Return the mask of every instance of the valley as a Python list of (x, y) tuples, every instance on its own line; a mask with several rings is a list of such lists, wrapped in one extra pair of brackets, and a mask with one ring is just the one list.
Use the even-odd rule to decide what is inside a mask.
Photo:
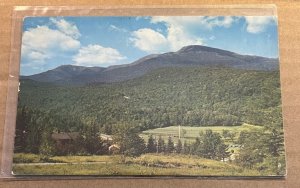
[[(15, 174), (73, 174), (77, 170), (76, 174), (109, 175), (228, 175), (281, 175), (285, 173), (283, 136), (279, 71), (277, 59), (240, 55), (229, 51), (201, 46), (187, 46), (176, 52), (147, 56), (130, 64), (105, 68), (97, 67), (82, 67), (70, 65), (64, 65), (39, 74), (21, 77), (16, 126), (15, 149)], [(200, 166), (187, 164), (185, 160), (201, 164)], [(50, 167), (33, 163), (51, 163)], [(112, 165), (117, 166), (115, 171), (111, 172)], [(67, 161), (73, 156), (72, 165)], [(102, 164), (91, 164), (98, 161)], [(125, 167), (132, 170), (124, 171)], [(178, 137), (180, 124), (180, 139)]]

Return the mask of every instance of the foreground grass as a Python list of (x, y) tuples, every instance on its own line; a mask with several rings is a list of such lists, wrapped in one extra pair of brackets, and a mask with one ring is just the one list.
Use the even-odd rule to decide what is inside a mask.
[(119, 160), (119, 156), (115, 155), (101, 155), (81, 156), (57, 156), (51, 157), (47, 159), (46, 160), (39, 155), (35, 154), (23, 153), (15, 153), (13, 159), (14, 163), (47, 163), (45, 162), (54, 163), (75, 163), (94, 162), (113, 162)]
[[(174, 155), (146, 154), (136, 158), (131, 158), (127, 157), (125, 161), (121, 162), (121, 156), (68, 156), (52, 157), (51, 160), (58, 160), (65, 163), (48, 163), (44, 164), (38, 163), (31, 163), (27, 164), (21, 163), (15, 163), (13, 166), (13, 172), (18, 175), (90, 175), (113, 176), (119, 175), (136, 176), (161, 176), (159, 175), (168, 176), (255, 176), (264, 175), (255, 170), (244, 169), (235, 165), (228, 163), (206, 159), (194, 156), (182, 155)], [(15, 159), (19, 157), (17, 153)], [(28, 154), (32, 156), (32, 154)]]

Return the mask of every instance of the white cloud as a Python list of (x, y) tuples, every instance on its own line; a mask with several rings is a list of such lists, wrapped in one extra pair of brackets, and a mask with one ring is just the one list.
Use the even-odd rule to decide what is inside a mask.
[(44, 61), (46, 58), (50, 58), (49, 57), (48, 55), (41, 52), (35, 51), (31, 51), (28, 55), (28, 57), (34, 61), (39, 62), (45, 63), (44, 62)]
[(209, 40), (215, 40), (216, 38), (216, 37), (212, 35), (212, 36), (209, 37)]
[(207, 23), (209, 27), (209, 28), (218, 27), (223, 27), (227, 28), (231, 27), (231, 25), (238, 19), (231, 16), (227, 16), (225, 17), (210, 17), (207, 19)]
[(237, 19), (236, 17), (228, 16), (223, 17), (207, 16), (176, 16), (172, 17), (158, 16), (154, 16), (151, 20), (152, 23), (156, 23), (163, 22), (170, 26), (177, 26), (186, 28), (188, 30), (192, 28), (196, 28), (199, 29), (199, 28), (206, 29), (211, 29), (214, 27), (225, 27), (227, 28), (231, 26)]
[[(26, 63), (22, 63), (21, 66), (24, 67), (30, 67), (35, 69), (39, 69), (37, 68), (46, 64), (46, 59), (50, 58), (49, 55), (46, 54), (42, 52), (34, 51), (29, 51), (27, 55), (27, 58), (31, 60), (30, 61)], [(26, 48), (22, 48), (22, 50), (26, 51)]]
[(143, 28), (133, 32), (132, 34), (132, 38), (130, 39), (133, 43), (135, 47), (139, 48), (141, 50), (152, 53), (156, 53), (167, 50), (168, 48), (168, 42), (167, 38), (160, 33), (151, 29), (147, 28)]
[(78, 39), (81, 35), (76, 25), (72, 23), (65, 21), (67, 20), (55, 18), (51, 18), (50, 21), (55, 24), (55, 25), (58, 29), (58, 30), (67, 35), (70, 36), (75, 39)]
[(65, 51), (73, 50), (79, 47), (80, 46), (80, 42), (72, 37), (68, 36), (61, 32), (57, 30), (50, 29), (46, 26), (37, 26), (36, 28), (32, 28), (27, 31), (24, 32), (22, 40), (24, 46), (26, 46), (30, 49), (33, 49), (38, 51), (41, 50), (49, 49), (54, 48), (58, 48)]
[(110, 25), (109, 28), (109, 29), (113, 31), (124, 32), (124, 33), (129, 31), (123, 28), (119, 27), (118, 27), (114, 25)]
[(22, 57), (25, 61), (24, 63), (31, 66), (37, 65), (41, 65), (45, 64), (45, 61), (59, 54), (59, 53), (77, 50), (81, 46), (80, 41), (58, 30), (51, 29), (47, 26), (37, 26), (36, 28), (32, 28), (28, 30), (23, 33), (22, 42)]
[(272, 16), (245, 16), (246, 24), (247, 24), (247, 28), (246, 28), (249, 33), (259, 33), (265, 31), (265, 30), (268, 25), (276, 23), (276, 17)]
[(176, 51), (183, 47), (183, 46), (192, 45), (199, 45), (203, 44), (202, 39), (198, 37), (190, 35), (183, 30), (182, 28), (178, 27), (169, 27), (167, 31), (167, 37), (162, 34), (156, 31), (149, 28), (144, 28), (133, 32), (132, 35), (131, 41), (133, 42), (134, 46), (143, 51), (145, 51), (149, 53), (158, 53), (170, 51)]
[(106, 48), (99, 45), (87, 45), (89, 46), (81, 47), (80, 49), (78, 53), (78, 54), (73, 57), (73, 61), (75, 62), (75, 65), (84, 66), (107, 66), (111, 64), (111, 63), (115, 63), (122, 60), (126, 59), (126, 57), (122, 56), (119, 52), (118, 50), (111, 48)]
[(167, 32), (165, 36), (162, 34), (149, 28), (144, 28), (133, 32), (131, 41), (133, 41), (134, 46), (144, 51), (151, 53), (171, 51), (176, 51), (185, 46), (190, 45), (203, 45), (203, 39), (196, 34), (195, 35), (195, 31), (199, 31), (199, 29), (211, 29), (215, 27), (229, 27), (239, 18), (233, 17), (207, 17), (199, 16), (201, 17), (189, 16), (177, 16), (171, 17), (159, 16), (155, 16), (150, 18), (150, 22), (154, 24), (159, 23), (164, 23), (167, 28)]
[(197, 36), (194, 36), (188, 33), (184, 28), (178, 27), (170, 27), (169, 26), (168, 31), (167, 39), (169, 43), (169, 49), (172, 51), (176, 51), (185, 46), (190, 45), (202, 45), (203, 43), (203, 39)]

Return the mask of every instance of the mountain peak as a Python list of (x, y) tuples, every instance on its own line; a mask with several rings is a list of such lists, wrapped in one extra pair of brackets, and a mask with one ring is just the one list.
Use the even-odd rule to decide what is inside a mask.
[(208, 47), (200, 45), (188, 45), (190, 46), (185, 46), (181, 48), (178, 52), (192, 52), (205, 50), (206, 49), (211, 47)]
[(183, 47), (176, 53), (192, 53), (203, 52), (220, 53), (226, 55), (233, 55), (236, 53), (225, 50), (220, 49), (211, 47), (200, 45), (190, 45), (188, 46)]

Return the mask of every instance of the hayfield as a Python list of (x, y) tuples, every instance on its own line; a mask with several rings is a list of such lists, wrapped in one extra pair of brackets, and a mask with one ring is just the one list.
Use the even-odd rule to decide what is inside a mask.
[[(255, 129), (262, 129), (262, 126), (253, 125), (245, 123), (239, 126), (207, 126), (197, 127), (185, 126), (181, 126), (180, 130), (181, 134), (181, 138), (187, 142), (190, 143), (195, 141), (195, 138), (199, 136), (200, 131), (204, 131), (208, 129), (210, 129), (214, 132), (219, 132), (222, 136), (222, 131), (225, 130), (235, 133), (235, 141), (238, 137), (240, 132), (243, 131), (249, 131)], [(179, 130), (179, 126), (170, 126), (168, 127), (152, 129), (144, 131), (139, 135), (142, 137), (147, 141), (148, 137), (152, 134), (154, 138), (158, 138), (160, 135), (165, 141), (165, 143), (170, 135), (176, 143), (178, 140)]]
[[(234, 176), (253, 176), (264, 175), (255, 170), (247, 169), (240, 167), (230, 163), (206, 159), (195, 156), (172, 154), (168, 155), (156, 154), (145, 154), (136, 158), (125, 157), (125, 161), (120, 155), (110, 156), (65, 156), (53, 157), (50, 159), (62, 162), (60, 163), (40, 163), (37, 161), (38, 155), (34, 156), (36, 157), (35, 163), (14, 163), (13, 170), (14, 174), (19, 175), (88, 175), (111, 176), (125, 175), (126, 176), (143, 176), (147, 175), (154, 176), (171, 176), (227, 176), (225, 175)], [(26, 156), (27, 154), (16, 154), (14, 159), (16, 162), (19, 157), (28, 157), (33, 158), (33, 154), (29, 154), (31, 156)]]

